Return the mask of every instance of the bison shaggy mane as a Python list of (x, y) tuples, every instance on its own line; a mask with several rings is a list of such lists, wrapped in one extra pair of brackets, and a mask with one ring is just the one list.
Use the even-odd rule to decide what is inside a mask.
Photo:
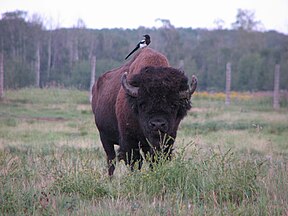
[[(153, 67), (149, 66), (143, 68), (140, 73), (132, 76), (129, 82), (132, 86), (139, 87), (139, 94), (137, 99), (127, 94), (128, 100), (131, 105), (132, 109), (137, 113), (137, 103), (141, 102), (140, 98), (145, 101), (148, 97), (150, 104), (157, 104), (157, 107), (154, 107), (154, 111), (160, 110), (164, 110), (169, 111), (169, 109), (174, 109), (176, 106), (179, 107), (178, 115), (177, 117), (181, 119), (187, 114), (187, 110), (191, 109), (191, 104), (190, 100), (186, 99), (179, 99), (179, 92), (185, 91), (189, 88), (188, 83), (188, 79), (183, 72), (174, 68), (170, 67)], [(170, 105), (167, 108), (167, 102)], [(163, 101), (163, 103), (159, 103), (159, 101)], [(160, 106), (163, 105), (163, 107)]]

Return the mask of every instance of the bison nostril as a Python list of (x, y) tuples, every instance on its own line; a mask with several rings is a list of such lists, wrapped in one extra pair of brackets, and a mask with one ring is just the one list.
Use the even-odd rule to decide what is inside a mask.
[(168, 126), (168, 124), (166, 120), (160, 119), (154, 119), (149, 121), (149, 125), (152, 130), (160, 130), (164, 132), (167, 130)]

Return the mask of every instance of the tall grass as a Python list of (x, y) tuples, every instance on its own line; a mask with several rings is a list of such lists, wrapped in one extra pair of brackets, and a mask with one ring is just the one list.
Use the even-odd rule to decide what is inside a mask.
[[(287, 165), (284, 160), (272, 161), (243, 156), (230, 150), (222, 152), (221, 149), (210, 149), (209, 151), (190, 145), (177, 152), (172, 161), (161, 161), (153, 165), (153, 170), (150, 169), (150, 163), (144, 162), (143, 170), (131, 172), (121, 163), (123, 173), (110, 180), (106, 175), (103, 155), (99, 149), (79, 150), (68, 146), (59, 150), (56, 146), (37, 150), (28, 148), (19, 149), (7, 148), (1, 155), (1, 190), (0, 211), (4, 214), (22, 214), (27, 213), (32, 214), (53, 214), (73, 212), (78, 215), (82, 215), (92, 211), (94, 205), (94, 215), (99, 211), (110, 213), (113, 209), (105, 209), (105, 205), (111, 205), (116, 199), (120, 203), (125, 202), (129, 211), (123, 209), (121, 213), (136, 211), (141, 215), (150, 214), (164, 214), (185, 215), (190, 212), (205, 214), (250, 214), (275, 213), (284, 214), (288, 209), (284, 204), (288, 202), (288, 198), (286, 192), (288, 188), (287, 183), (288, 178)], [(91, 205), (88, 210), (82, 207), (82, 203), (86, 205)], [(150, 204), (154, 208), (147, 208)], [(187, 156), (185, 152), (190, 152)], [(105, 200), (106, 204), (101, 202)]]
[[(0, 169), (0, 215), (7, 215), (288, 215), (288, 172), (287, 168), (288, 150), (287, 142), (288, 136), (288, 117), (285, 108), (276, 113), (271, 109), (261, 108), (263, 104), (248, 100), (226, 107), (218, 100), (212, 100), (205, 98), (196, 98), (193, 102), (194, 107), (187, 117), (182, 123), (174, 146), (175, 150), (171, 162), (161, 158), (151, 168), (149, 160), (144, 162), (142, 169), (132, 172), (123, 162), (117, 163), (114, 177), (110, 179), (107, 175), (106, 158), (94, 124), (90, 106), (86, 101), (87, 92), (81, 92), (77, 90), (47, 89), (42, 90), (32, 89), (7, 92), (5, 100), (0, 102)], [(63, 115), (63, 119), (57, 119)]]

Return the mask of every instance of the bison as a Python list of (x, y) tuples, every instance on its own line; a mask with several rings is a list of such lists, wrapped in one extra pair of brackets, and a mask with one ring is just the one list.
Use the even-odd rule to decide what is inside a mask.
[[(190, 86), (188, 80), (183, 71), (170, 67), (167, 58), (162, 54), (150, 48), (143, 48), (135, 55), (133, 59), (122, 66), (116, 69), (107, 72), (100, 76), (93, 86), (92, 93), (92, 108), (94, 115), (96, 125), (99, 131), (101, 141), (107, 156), (108, 168), (108, 173), (111, 177), (115, 169), (116, 155), (114, 145), (119, 145), (118, 160), (122, 159), (133, 168), (135, 162), (139, 160), (139, 168), (141, 168), (142, 155), (154, 155), (161, 150), (169, 156), (172, 151), (172, 147), (180, 121), (184, 118), (191, 106), (190, 99), (197, 86), (197, 80), (194, 75)], [(140, 148), (143, 153), (140, 153)]]

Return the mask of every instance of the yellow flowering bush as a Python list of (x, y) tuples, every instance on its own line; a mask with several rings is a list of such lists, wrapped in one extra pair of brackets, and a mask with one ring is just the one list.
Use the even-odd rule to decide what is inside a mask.
[[(196, 98), (204, 99), (217, 100), (225, 100), (226, 96), (227, 95), (223, 92), (211, 92), (203, 91), (201, 92), (196, 92), (195, 95)], [(253, 98), (253, 95), (251, 93), (247, 92), (240, 92), (232, 91), (230, 94), (231, 101), (232, 100), (249, 100)]]

